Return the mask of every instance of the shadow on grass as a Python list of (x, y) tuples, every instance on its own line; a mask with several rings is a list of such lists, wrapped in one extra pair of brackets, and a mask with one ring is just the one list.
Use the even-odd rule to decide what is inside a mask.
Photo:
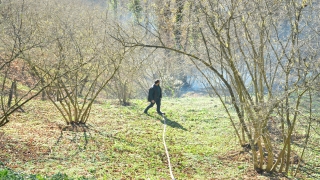
[(301, 171), (307, 174), (308, 174), (308, 178), (320, 179), (320, 169), (313, 167), (315, 166), (311, 163), (307, 163), (303, 165), (299, 168), (299, 171)]
[[(307, 174), (309, 176), (306, 178), (319, 179), (320, 179), (320, 169), (315, 167), (313, 162), (306, 162), (302, 159), (301, 159), (302, 161), (300, 167), (299, 165), (298, 173), (298, 177), (300, 172), (303, 172), (303, 174)], [(320, 152), (317, 148), (313, 147), (307, 147), (306, 150), (313, 152), (316, 154), (319, 154)], [(292, 144), (296, 146), (301, 148), (305, 148), (305, 145), (303, 145), (303, 142), (298, 143), (296, 142), (292, 142)], [(295, 172), (297, 167), (295, 165), (293, 168), (294, 172)], [(300, 156), (299, 154), (299, 158), (300, 160)], [(299, 177), (298, 179), (300, 179)]]
[[(58, 145), (61, 141), (63, 137), (63, 132), (67, 131), (74, 132), (83, 132), (83, 136), (85, 140), (84, 148), (85, 150), (88, 143), (88, 136), (87, 132), (89, 133), (89, 137), (91, 135), (90, 131), (90, 127), (85, 124), (71, 124), (71, 125), (63, 127), (64, 128), (60, 127), (61, 130), (60, 135), (57, 140), (55, 144), (56, 145)], [(75, 133), (72, 139), (71, 138), (71, 142), (76, 142), (76, 139), (78, 139), (78, 133)]]
[[(79, 154), (81, 151), (86, 150), (90, 139), (90, 141), (95, 141), (97, 145), (98, 144), (100, 143), (96, 142), (95, 138), (92, 138), (92, 136), (91, 132), (94, 132), (106, 138), (110, 138), (115, 140), (127, 143), (131, 145), (133, 144), (129, 142), (124, 139), (115, 137), (113, 135), (104, 133), (104, 132), (97, 130), (97, 128), (96, 127), (89, 124), (72, 124), (74, 125), (69, 125), (62, 128), (60, 126), (61, 132), (60, 130), (60, 135), (57, 140), (54, 146), (58, 146), (58, 144), (60, 144), (64, 136), (64, 132), (68, 132), (66, 131), (72, 132), (74, 133), (72, 139), (71, 137), (70, 142), (75, 144), (75, 146), (78, 146), (78, 149), (74, 154), (70, 155), (71, 158)], [(77, 144), (77, 140), (81, 140), (79, 139), (84, 138), (84, 142), (81, 146)]]
[(165, 116), (162, 117), (164, 118), (159, 119), (162, 124), (166, 123), (166, 125), (171, 126), (169, 127), (181, 129), (185, 131), (187, 131), (187, 129), (185, 128), (180, 124), (176, 122), (171, 120)]
[(165, 116), (163, 116), (163, 118), (160, 118), (159, 115), (156, 115), (156, 116), (148, 114), (149, 117), (156, 118), (163, 124), (164, 124), (164, 119), (165, 119), (167, 125), (173, 128), (176, 128), (181, 129), (185, 131), (187, 131), (187, 129), (185, 128), (180, 124), (174, 121), (173, 121)]

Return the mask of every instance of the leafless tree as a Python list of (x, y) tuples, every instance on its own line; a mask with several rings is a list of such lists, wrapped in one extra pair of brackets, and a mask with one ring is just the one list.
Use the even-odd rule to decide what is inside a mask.
[[(162, 49), (182, 54), (193, 63), (210, 85), (212, 89), (220, 99), (228, 114), (241, 146), (248, 147), (252, 153), (253, 167), (258, 171), (268, 171), (289, 172), (289, 166), (293, 163), (292, 140), (292, 135), (297, 125), (297, 121), (305, 119), (306, 112), (310, 118), (316, 115), (301, 105), (309, 91), (314, 88), (315, 83), (319, 77), (319, 44), (319, 21), (317, 17), (319, 13), (319, 3), (315, 1), (272, 1), (268, 0), (242, 1), (228, 0), (230, 1), (211, 0), (211, 1), (184, 2), (191, 7), (183, 9), (184, 17), (188, 17), (180, 24), (188, 27), (178, 34), (187, 34), (180, 41), (185, 41), (183, 48), (177, 48), (175, 43), (168, 41), (168, 35), (174, 31), (168, 27), (162, 30), (156, 26), (144, 26), (144, 30), (148, 31), (158, 41), (141, 40), (133, 35), (120, 33), (113, 37), (128, 47), (140, 47)], [(237, 120), (233, 118), (218, 87), (226, 89), (237, 116)]]
[[(119, 69), (122, 60), (127, 50), (119, 46), (119, 43), (109, 37), (109, 22), (105, 10), (101, 7), (83, 1), (75, 4), (71, 1), (40, 1), (36, 0), (28, 1), (12, 1), (8, 0), (1, 3), (1, 25), (3, 28), (1, 39), (1, 70), (3, 77), (1, 101), (3, 114), (0, 125), (3, 125), (8, 122), (8, 116), (33, 98), (43, 92), (42, 96), (43, 100), (47, 97), (61, 113), (67, 124), (83, 124), (87, 122), (93, 102)], [(27, 83), (26, 78), (30, 78), (29, 89), (17, 97), (17, 93), (20, 90), (14, 87), (21, 82), (24, 77), (23, 84)], [(20, 78), (15, 77), (14, 70), (19, 71), (17, 74), (26, 74)], [(15, 104), (10, 103), (15, 98)], [(8, 81), (13, 81), (11, 86)]]
[(125, 53), (126, 49), (119, 49), (118, 43), (108, 37), (108, 20), (104, 12), (101, 8), (83, 3), (74, 4), (70, 1), (61, 1), (57, 4), (48, 1), (48, 8), (53, 9), (55, 15), (47, 20), (50, 22), (49, 28), (54, 31), (51, 34), (55, 39), (43, 55), (39, 55), (43, 70), (39, 77), (43, 77), (43, 73), (48, 75), (44, 82), (52, 82), (52, 85), (45, 90), (48, 98), (52, 102), (62, 115), (67, 124), (77, 125), (86, 123), (89, 117), (92, 106), (98, 96), (114, 76), (118, 70)]
[[(23, 0), (16, 1), (6, 0), (1, 2), (0, 10), (1, 14), (0, 19), (1, 32), (0, 41), (0, 58), (1, 88), (1, 94), (0, 99), (1, 103), (0, 126), (2, 126), (9, 122), (9, 116), (18, 110), (23, 111), (22, 106), (42, 92), (43, 92), (46, 87), (50, 85), (50, 81), (44, 84), (40, 80), (34, 76), (32, 69), (38, 65), (32, 65), (23, 59), (24, 54), (40, 48), (46, 44), (46, 39), (39, 36), (37, 28), (39, 24), (37, 23), (40, 17), (37, 13), (34, 13), (32, 8), (36, 5), (31, 2), (26, 2)], [(21, 88), (21, 82), (23, 82), (24, 87)]]

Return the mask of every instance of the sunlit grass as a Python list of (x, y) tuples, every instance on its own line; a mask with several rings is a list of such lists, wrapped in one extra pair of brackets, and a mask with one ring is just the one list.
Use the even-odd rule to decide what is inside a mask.
[[(25, 108), (26, 113), (15, 113), (11, 122), (0, 130), (5, 133), (7, 146), (4, 147), (11, 152), (0, 150), (3, 163), (7, 167), (26, 174), (40, 174), (44, 177), (59, 174), (65, 174), (69, 177), (76, 178), (84, 177), (91, 179), (170, 179), (168, 164), (163, 144), (162, 137), (164, 122), (161, 116), (156, 114), (155, 108), (149, 109), (150, 117), (142, 113), (148, 103), (141, 100), (131, 100), (131, 106), (120, 106), (112, 100), (106, 100), (99, 104), (94, 104), (85, 132), (81, 131), (77, 132), (68, 130), (64, 131), (65, 125), (62, 118), (56, 110), (49, 102), (39, 101), (34, 101)], [(173, 173), (177, 179), (241, 179), (251, 167), (250, 158), (243, 156), (230, 156), (241, 151), (238, 141), (219, 101), (206, 97), (196, 98), (164, 99), (162, 103), (162, 111), (166, 112), (166, 122), (167, 126), (165, 135), (173, 169)]]

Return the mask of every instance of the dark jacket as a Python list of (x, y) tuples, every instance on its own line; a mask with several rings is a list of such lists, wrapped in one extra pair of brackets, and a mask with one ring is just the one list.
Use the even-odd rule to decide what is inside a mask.
[(149, 99), (152, 100), (159, 101), (162, 97), (162, 90), (160, 86), (158, 84), (158, 86), (154, 84), (150, 90), (150, 95)]

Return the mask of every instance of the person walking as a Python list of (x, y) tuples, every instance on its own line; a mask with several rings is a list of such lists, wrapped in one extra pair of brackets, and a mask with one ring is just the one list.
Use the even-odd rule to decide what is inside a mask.
[(154, 83), (154, 85), (150, 88), (148, 96), (148, 100), (150, 103), (146, 108), (144, 111), (145, 114), (148, 114), (148, 110), (156, 104), (157, 106), (157, 113), (160, 115), (165, 115), (165, 113), (160, 110), (162, 94), (162, 90), (160, 86), (160, 80), (156, 80)]

